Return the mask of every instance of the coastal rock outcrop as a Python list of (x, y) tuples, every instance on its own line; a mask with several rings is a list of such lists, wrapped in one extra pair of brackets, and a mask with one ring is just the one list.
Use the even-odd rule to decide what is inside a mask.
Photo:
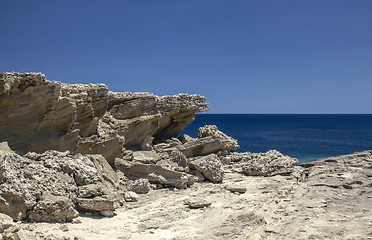
[[(116, 173), (107, 169), (111, 168), (102, 156), (92, 155), (72, 155), (67, 152), (47, 151), (41, 154), (33, 153), (29, 153), (24, 156), (20, 156), (10, 149), (6, 143), (0, 143), (0, 212), (7, 214), (17, 221), (27, 217), (31, 220), (36, 221), (69, 221), (78, 215), (72, 203), (76, 203), (80, 207), (88, 210), (97, 211), (101, 210), (101, 199), (94, 199), (95, 195), (101, 195), (99, 190), (93, 190), (89, 191), (88, 186), (97, 185), (102, 186), (102, 197), (107, 199), (113, 193), (118, 193), (115, 202), (120, 202), (120, 193), (123, 191), (115, 180)], [(93, 206), (88, 208), (84, 207), (86, 202)], [(111, 204), (117, 208), (119, 204)], [(108, 168), (104, 171), (102, 165)], [(99, 208), (95, 209), (96, 204), (100, 206)], [(108, 209), (113, 210), (113, 206)]]
[(197, 95), (180, 94), (175, 96), (158, 97), (149, 93), (121, 93), (109, 92), (107, 86), (100, 84), (65, 84), (53, 81), (48, 81), (42, 73), (0, 73), (0, 130), (1, 134), (0, 141), (7, 141), (12, 149), (22, 154), (30, 151), (40, 153), (48, 150), (67, 151), (86, 154), (101, 154), (112, 165), (116, 157), (121, 157), (123, 148), (137, 150), (150, 150), (154, 140), (158, 142), (164, 139), (177, 136), (185, 126), (192, 122), (196, 113), (209, 110), (204, 97)]
[(243, 153), (234, 153), (225, 156), (221, 156), (222, 162), (232, 165), (234, 170), (238, 172), (241, 172), (247, 175), (256, 176), (271, 176), (279, 174), (287, 174), (293, 171), (294, 167), (297, 165), (298, 161), (296, 158), (292, 158), (288, 156), (284, 155), (279, 152), (275, 150), (271, 150), (265, 153), (251, 153), (247, 152)]
[[(0, 239), (84, 239), (74, 234), (82, 233), (86, 239), (161, 239), (165, 238), (180, 239), (366, 239), (372, 236), (371, 226), (372, 220), (372, 151), (368, 151), (299, 164), (297, 160), (273, 150), (263, 153), (234, 153), (239, 146), (236, 140), (219, 131), (215, 125), (207, 125), (199, 129), (197, 139), (186, 135), (177, 136), (194, 118), (196, 113), (208, 110), (204, 96), (181, 94), (174, 96), (159, 97), (149, 93), (111, 93), (104, 84), (72, 85), (49, 81), (40, 73), (0, 73)], [(102, 217), (111, 217), (101, 221), (96, 219)], [(77, 219), (78, 211), (84, 213)]]

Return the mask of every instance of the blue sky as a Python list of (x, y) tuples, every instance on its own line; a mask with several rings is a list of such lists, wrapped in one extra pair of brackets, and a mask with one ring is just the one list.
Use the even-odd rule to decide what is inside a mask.
[(372, 0), (316, 0), (228, 1), (215, 0), (99, 1), (1, 0), (0, 8), (0, 71), (44, 72), (48, 79), (71, 83), (105, 83), (112, 91), (147, 91), (159, 95), (167, 95), (181, 93), (196, 93), (206, 96), (211, 108), (209, 113), (372, 113)]

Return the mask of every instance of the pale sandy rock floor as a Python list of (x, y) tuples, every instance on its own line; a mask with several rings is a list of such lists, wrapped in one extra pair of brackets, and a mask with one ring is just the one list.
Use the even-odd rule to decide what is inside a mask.
[[(129, 203), (123, 208), (116, 210), (116, 216), (109, 218), (81, 216), (82, 224), (65, 224), (33, 223), (36, 232), (50, 233), (56, 236), (69, 236), (72, 240), (76, 236), (94, 240), (109, 239), (220, 239), (372, 239), (372, 201), (371, 180), (350, 189), (342, 187), (337, 188), (326, 186), (313, 186), (313, 181), (298, 182), (294, 176), (253, 177), (232, 173), (228, 171), (222, 184), (216, 184), (204, 182), (196, 184), (190, 188), (180, 190), (176, 189), (172, 190), (168, 189), (152, 190), (148, 194), (140, 195), (139, 202)], [(212, 202), (212, 206), (201, 209), (191, 209), (182, 201), (187, 198), (195, 196), (203, 198)], [(245, 194), (232, 193), (224, 188), (229, 184), (236, 184), (247, 187)], [(60, 230), (60, 225), (66, 225), (69, 230), (65, 232)]]
[[(265, 219), (256, 213), (268, 211), (267, 207), (281, 198), (278, 194), (288, 194), (293, 188), (296, 181), (292, 178), (286, 181), (286, 185), (280, 184), (285, 178), (281, 176), (269, 178), (243, 176), (239, 174), (227, 173), (223, 184), (205, 183), (197, 183), (189, 189), (168, 189), (152, 190), (148, 194), (140, 195), (139, 202), (129, 203), (123, 208), (116, 210), (116, 216), (109, 218), (80, 216), (82, 224), (34, 223), (35, 231), (52, 233), (56, 236), (82, 237), (86, 239), (183, 239), (244, 239), (248, 237), (252, 239), (260, 239), (264, 234)], [(195, 196), (203, 198), (212, 202), (212, 206), (201, 209), (191, 209), (182, 201), (187, 198)], [(243, 194), (233, 193), (225, 189), (226, 184), (236, 183), (247, 188), (247, 192)], [(70, 231), (64, 232), (59, 229), (61, 225), (67, 225)]]

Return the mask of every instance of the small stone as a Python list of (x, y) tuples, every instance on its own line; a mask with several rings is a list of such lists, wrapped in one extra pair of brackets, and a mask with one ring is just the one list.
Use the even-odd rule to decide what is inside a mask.
[(189, 198), (184, 200), (184, 203), (188, 205), (191, 208), (202, 208), (207, 207), (211, 205), (211, 202), (204, 199), (195, 197), (196, 198)]
[(247, 189), (246, 188), (246, 187), (238, 185), (228, 185), (227, 184), (226, 189), (232, 192), (245, 193)]
[(1, 213), (0, 214), (0, 233), (1, 233), (6, 229), (16, 225), (13, 221), (13, 219), (9, 216), (5, 214)]
[(74, 224), (81, 224), (82, 223), (81, 219), (77, 218), (75, 219), (73, 219), (72, 222)]
[(21, 229), (29, 231), (34, 231), (35, 230), (35, 226), (28, 224), (26, 225)]
[(354, 188), (350, 185), (345, 184), (342, 186), (346, 189), (351, 189)]
[(53, 234), (49, 234), (45, 236), (43, 236), (43, 239), (45, 240), (58, 240), (58, 238)]
[(58, 228), (62, 231), (65, 232), (69, 231), (69, 229), (67, 225), (62, 225)]
[(85, 240), (83, 237), (79, 236), (75, 236), (74, 239), (75, 240)]
[(102, 210), (104, 211), (100, 211), (100, 214), (105, 217), (113, 217), (115, 215), (113, 211), (111, 210)]
[(138, 200), (138, 196), (135, 192), (129, 191), (124, 194), (124, 198), (126, 202), (137, 202)]

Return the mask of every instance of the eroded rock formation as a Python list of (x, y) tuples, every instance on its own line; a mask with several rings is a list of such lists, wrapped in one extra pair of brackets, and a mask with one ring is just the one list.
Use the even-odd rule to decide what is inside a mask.
[[(206, 111), (208, 107), (203, 96), (183, 94), (159, 97), (149, 93), (110, 92), (104, 84), (72, 85), (49, 81), (41, 73), (0, 73), (0, 239), (84, 239), (75, 235), (73, 229), (80, 233), (86, 233), (86, 239), (133, 239), (157, 239), (304, 239), (361, 239), (371, 237), (371, 204), (372, 150), (298, 165), (297, 160), (273, 150), (264, 153), (234, 152), (239, 146), (237, 141), (218, 130), (217, 126), (209, 125), (200, 128), (196, 139), (186, 135), (178, 136), (186, 125), (192, 122), (196, 113)], [(37, 224), (28, 225), (27, 221), (40, 222), (74, 222), (69, 225), (58, 225), (57, 230)], [(84, 221), (91, 216), (112, 217), (113, 221), (107, 226), (98, 221)], [(61, 231), (65, 237), (59, 237)]]
[[(46, 239), (50, 236), (33, 234), (18, 225), (10, 224), (10, 219), (19, 220), (53, 222), (68, 222), (77, 217), (78, 213), (93, 214), (109, 217), (115, 216), (115, 210), (124, 205), (139, 201), (154, 190), (166, 188), (185, 190), (196, 183), (211, 182), (215, 185), (224, 184), (226, 173), (266, 176), (289, 174), (303, 176), (294, 168), (298, 161), (273, 150), (266, 153), (234, 153), (239, 146), (237, 141), (218, 130), (217, 126), (209, 125), (200, 128), (196, 139), (186, 135), (178, 136), (186, 126), (194, 120), (195, 114), (209, 109), (203, 96), (183, 94), (159, 97), (149, 93), (110, 92), (104, 84), (66, 84), (47, 80), (42, 73), (0, 73), (0, 212), (7, 215), (1, 219), (0, 233), (6, 238), (36, 237), (34, 239)], [(248, 187), (231, 183), (220, 188), (235, 194), (244, 194)], [(249, 216), (249, 223), (239, 220), (241, 226), (253, 223), (264, 224), (263, 218), (252, 213), (247, 214), (243, 212), (237, 218)], [(185, 201), (191, 209), (213, 206), (213, 202), (203, 199), (196, 201)], [(226, 222), (235, 217), (234, 213)]]
[(69, 151), (74, 153), (93, 154), (98, 153), (105, 157), (108, 162), (113, 165), (114, 159), (122, 154), (123, 148), (135, 150), (151, 150), (153, 140), (157, 142), (168, 138), (176, 137), (187, 125), (193, 121), (196, 113), (208, 110), (207, 104), (204, 97), (197, 95), (180, 94), (175, 96), (158, 97), (150, 93), (117, 93), (108, 91), (107, 85), (99, 84), (65, 84), (54, 81), (48, 81), (42, 73), (0, 73), (0, 142), (7, 141), (11, 148), (21, 154), (31, 151), (40, 153), (48, 150)]

